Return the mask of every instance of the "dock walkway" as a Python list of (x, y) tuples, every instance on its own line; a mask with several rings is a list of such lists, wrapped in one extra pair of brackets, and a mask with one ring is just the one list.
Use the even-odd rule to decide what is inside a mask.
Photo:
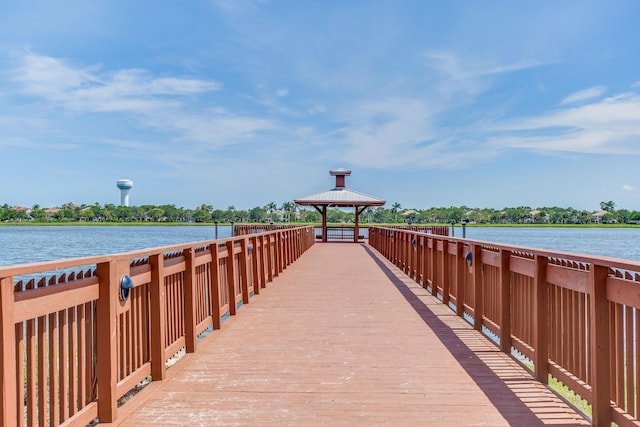
[(120, 409), (117, 426), (158, 425), (385, 425), (484, 426), (586, 425), (590, 424), (543, 385), (533, 380), (528, 372), (464, 321), (366, 244), (323, 243), (315, 245), (223, 325), (198, 344), (197, 352), (189, 354), (168, 370), (166, 380), (152, 383)]

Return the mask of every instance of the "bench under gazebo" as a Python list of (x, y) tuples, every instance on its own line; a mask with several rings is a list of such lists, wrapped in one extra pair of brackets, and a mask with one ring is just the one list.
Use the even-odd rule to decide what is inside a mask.
[(363, 193), (348, 189), (345, 184), (346, 176), (350, 175), (351, 171), (343, 168), (339, 168), (330, 171), (331, 175), (336, 177), (336, 181), (335, 188), (330, 190), (294, 200), (297, 205), (304, 206), (311, 206), (317, 210), (322, 216), (322, 231), (321, 238), (322, 242), (328, 242), (327, 213), (327, 208), (331, 207), (346, 208), (355, 208), (355, 224), (353, 232), (353, 241), (358, 242), (360, 236), (359, 229), (359, 217), (369, 206), (383, 206), (386, 201)]

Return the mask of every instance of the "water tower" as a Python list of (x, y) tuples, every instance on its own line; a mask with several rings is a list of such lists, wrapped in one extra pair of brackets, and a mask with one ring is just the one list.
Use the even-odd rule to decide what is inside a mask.
[(121, 191), (121, 201), (120, 205), (128, 207), (129, 205), (129, 191), (133, 186), (133, 181), (128, 179), (121, 179), (117, 180), (117, 186)]

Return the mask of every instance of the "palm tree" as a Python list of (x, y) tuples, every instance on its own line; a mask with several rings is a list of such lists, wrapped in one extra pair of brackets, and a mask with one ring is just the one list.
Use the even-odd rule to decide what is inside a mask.
[(277, 206), (275, 202), (269, 202), (265, 207), (265, 209), (269, 214), (271, 222), (273, 222), (273, 213), (277, 208)]
[(392, 205), (391, 210), (391, 211), (394, 215), (394, 221), (397, 222), (398, 222), (397, 215), (398, 217), (398, 213), (401, 208), (401, 204), (397, 202), (396, 202)]
[(291, 212), (295, 210), (295, 204), (292, 202), (284, 202), (282, 205), (282, 210), (286, 213), (288, 222), (291, 222)]

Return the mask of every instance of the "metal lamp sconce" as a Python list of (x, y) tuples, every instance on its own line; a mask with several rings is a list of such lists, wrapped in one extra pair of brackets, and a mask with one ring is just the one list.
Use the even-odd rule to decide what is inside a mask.
[(121, 301), (125, 301), (129, 298), (130, 292), (133, 287), (134, 286), (133, 281), (130, 276), (126, 275), (123, 275), (120, 280), (120, 290), (119, 294), (120, 298)]
[(465, 254), (465, 259), (469, 267), (471, 267), (473, 262), (472, 257), (472, 251), (471, 253), (470, 251)]

